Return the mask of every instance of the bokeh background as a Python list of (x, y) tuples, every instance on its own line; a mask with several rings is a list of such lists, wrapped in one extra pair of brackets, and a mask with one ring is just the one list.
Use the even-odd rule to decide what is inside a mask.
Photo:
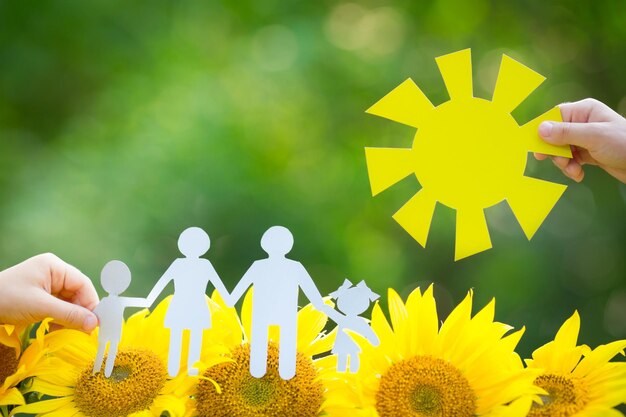
[(454, 211), (440, 205), (437, 209), (427, 248), (422, 250), (390, 217), (420, 186), (412, 176), (379, 196), (371, 198), (363, 150), (365, 146), (410, 146), (413, 129), (365, 114), (364, 110), (409, 76), (438, 104), (449, 99), (433, 58), (471, 46), (476, 96), (491, 97), (502, 53), (506, 53), (549, 78), (513, 114), (521, 124), (559, 103), (594, 96), (622, 113), (626, 112), (626, 25), (624, 0), (573, 2), (462, 0), (336, 2), (332, 1), (140, 2), (112, 1), (41, 1), (35, 3), (0, 0), (0, 267), (5, 268), (35, 254), (50, 251), (79, 267), (97, 282), (102, 265), (111, 258), (127, 261), (135, 276), (128, 295), (143, 296), (177, 255), (176, 239), (183, 229), (194, 224), (205, 228), (213, 238), (209, 257), (230, 289), (254, 260), (264, 256), (258, 242), (266, 228), (277, 223), (289, 227), (297, 237), (292, 257), (304, 263), (324, 294), (336, 289), (345, 278), (366, 281), (381, 294), (393, 286), (405, 297), (413, 288), (434, 282), (442, 316), (474, 288), (478, 307), (497, 297), (497, 319), (528, 330), (518, 350), (525, 355), (552, 338), (561, 323), (577, 308), (582, 316), (581, 341), (594, 345), (626, 337), (626, 186), (592, 167), (581, 185), (562, 177), (552, 164), (529, 159), (528, 175), (571, 185), (530, 244), (505, 202), (486, 211), (495, 249), (454, 263)]

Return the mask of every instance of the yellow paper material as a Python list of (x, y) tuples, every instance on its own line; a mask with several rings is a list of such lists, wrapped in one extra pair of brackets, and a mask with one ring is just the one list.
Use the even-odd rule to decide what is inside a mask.
[(478, 208), (465, 208), (457, 210), (456, 223), (455, 261), (489, 249), (492, 247), (491, 241), (484, 213), (482, 209)]
[(423, 119), (434, 107), (430, 101), (413, 81), (409, 78), (389, 93), (365, 112), (385, 118), (414, 127), (419, 127)]
[(455, 53), (446, 55), (436, 58), (436, 62), (443, 78), (449, 95), (452, 100), (459, 100), (473, 98), (472, 70), (471, 63), (471, 53), (469, 48)]
[(366, 148), (366, 156), (372, 194), (376, 195), (411, 174), (415, 175), (423, 188), (392, 217), (419, 243), (425, 246), (436, 203), (440, 203), (457, 210), (457, 225), (455, 259), (461, 259), (492, 247), (483, 210), (507, 199), (528, 240), (533, 236), (565, 190), (565, 186), (523, 176), (529, 151), (572, 158), (571, 149), (547, 144), (537, 135), (538, 125), (545, 120), (561, 120), (560, 109), (554, 108), (521, 127), (510, 114), (545, 78), (504, 54), (492, 101), (473, 97), (470, 49), (436, 58), (436, 60), (450, 97), (449, 101), (435, 107), (410, 78), (384, 97), (366, 112), (417, 128), (412, 148)]
[(431, 222), (435, 209), (436, 201), (433, 197), (429, 195), (427, 190), (422, 189), (414, 196), (399, 210), (392, 217), (423, 247), (425, 248)]
[(414, 172), (414, 154), (412, 149), (394, 148), (366, 148), (365, 150), (372, 195), (374, 196), (385, 190)]

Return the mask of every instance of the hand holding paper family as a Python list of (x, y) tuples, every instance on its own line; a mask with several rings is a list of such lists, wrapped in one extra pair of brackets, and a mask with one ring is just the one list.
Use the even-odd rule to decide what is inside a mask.
[(109, 348), (105, 376), (110, 376), (113, 370), (118, 344), (121, 338), (124, 308), (129, 307), (147, 307), (152, 305), (170, 282), (174, 282), (175, 290), (166, 315), (164, 325), (170, 329), (170, 339), (168, 371), (173, 378), (179, 373), (184, 330), (190, 331), (190, 338), (187, 367), (190, 375), (197, 375), (196, 363), (200, 361), (203, 331), (212, 327), (211, 313), (205, 297), (208, 284), (212, 284), (228, 305), (234, 306), (248, 288), (254, 287), (252, 314), (251, 355), (251, 374), (258, 378), (265, 376), (267, 364), (269, 328), (276, 325), (280, 330), (279, 373), (283, 379), (291, 379), (296, 374), (296, 356), (298, 296), (301, 289), (316, 309), (324, 313), (339, 324), (339, 331), (333, 351), (338, 357), (339, 370), (357, 372), (359, 365), (358, 356), (360, 348), (345, 331), (351, 331), (361, 335), (374, 345), (378, 344), (378, 338), (365, 320), (359, 316), (378, 298), (363, 281), (355, 287), (347, 280), (331, 297), (337, 299), (342, 314), (325, 303), (323, 298), (312, 279), (302, 264), (286, 257), (293, 247), (293, 236), (289, 230), (279, 225), (266, 230), (260, 244), (269, 257), (254, 262), (233, 291), (229, 293), (209, 260), (201, 258), (210, 248), (210, 239), (204, 230), (194, 227), (186, 229), (180, 236), (178, 245), (183, 257), (176, 259), (157, 283), (146, 299), (119, 296), (130, 285), (131, 277), (128, 267), (120, 261), (111, 261), (104, 268), (101, 276), (102, 286), (109, 293), (94, 310), (100, 321), (99, 348), (93, 371), (100, 372), (107, 344)]

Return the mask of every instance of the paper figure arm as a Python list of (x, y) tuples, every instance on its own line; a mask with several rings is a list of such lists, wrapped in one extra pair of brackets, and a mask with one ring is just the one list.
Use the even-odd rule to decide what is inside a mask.
[(122, 297), (121, 299), (125, 307), (144, 307), (146, 308), (151, 306), (152, 304), (146, 298), (132, 297)]
[(313, 280), (304, 267), (302, 267), (300, 276), (298, 277), (300, 287), (313, 306), (319, 311), (325, 314), (330, 318), (337, 323), (340, 323), (344, 317), (343, 315), (325, 303), (322, 296)]
[(209, 280), (213, 285), (227, 305), (230, 305), (230, 294), (223, 283), (212, 264), (207, 259), (206, 263), (209, 270), (209, 275), (210, 273)]
[(375, 347), (379, 345), (380, 341), (377, 335), (366, 320), (361, 318), (362, 321), (358, 327), (358, 329), (353, 329), (358, 333), (365, 338)]
[(149, 306), (153, 305), (157, 298), (163, 291), (167, 285), (174, 277), (173, 271), (174, 271), (177, 262), (175, 260), (172, 264), (163, 275), (156, 284), (146, 299)]
[(227, 293), (222, 296), (226, 302), (229, 307), (233, 307), (243, 295), (248, 288), (253, 285), (254, 281), (254, 277), (256, 274), (256, 263), (253, 263), (252, 265), (244, 275), (230, 295), (229, 297)]
[(93, 313), (97, 316), (99, 323), (101, 320), (102, 313), (103, 311), (102, 299), (98, 304), (93, 310)]

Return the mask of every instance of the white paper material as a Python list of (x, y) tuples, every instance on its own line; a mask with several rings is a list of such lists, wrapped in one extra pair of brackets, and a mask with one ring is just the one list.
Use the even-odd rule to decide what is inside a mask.
[(120, 261), (114, 259), (105, 265), (101, 273), (101, 285), (108, 294), (100, 302), (94, 311), (99, 320), (100, 325), (98, 337), (98, 350), (94, 365), (93, 373), (98, 373), (101, 369), (107, 346), (109, 346), (107, 359), (105, 367), (105, 377), (110, 377), (113, 370), (119, 343), (121, 339), (125, 307), (149, 307), (147, 299), (120, 296), (129, 286), (131, 282), (131, 273), (127, 265)]
[(330, 294), (331, 297), (337, 300), (337, 308), (346, 315), (338, 321), (337, 335), (334, 346), (331, 353), (337, 355), (337, 372), (344, 372), (348, 371), (352, 373), (358, 372), (360, 365), (360, 356), (361, 349), (347, 332), (348, 331), (361, 335), (369, 341), (373, 346), (379, 346), (379, 340), (366, 319), (359, 316), (369, 308), (371, 302), (376, 301), (380, 296), (372, 291), (363, 280), (355, 287), (347, 278), (341, 287), (336, 291)]
[(250, 340), (251, 348), (250, 366), (252, 375), (257, 378), (264, 377), (267, 368), (268, 336), (270, 326), (278, 326), (280, 330), (279, 363), (279, 373), (282, 379), (288, 380), (294, 377), (296, 372), (298, 295), (301, 289), (315, 308), (331, 317), (337, 318), (341, 316), (324, 302), (320, 293), (312, 279), (302, 264), (286, 257), (293, 247), (294, 241), (293, 236), (287, 228), (280, 226), (274, 226), (267, 230), (261, 239), (261, 246), (269, 256), (265, 259), (255, 261), (235, 288), (230, 298), (231, 306), (237, 302), (249, 287), (253, 286), (252, 331)]
[(156, 284), (148, 297), (148, 301), (151, 306), (170, 282), (174, 282), (174, 293), (165, 318), (165, 327), (170, 329), (170, 343), (168, 361), (168, 372), (173, 378), (178, 374), (180, 367), (183, 332), (188, 329), (190, 333), (189, 353), (187, 367), (189, 375), (197, 375), (198, 371), (194, 366), (200, 360), (203, 331), (212, 327), (211, 313), (205, 295), (210, 282), (220, 294), (227, 297), (228, 291), (209, 260), (200, 258), (210, 249), (210, 239), (205, 231), (197, 227), (191, 227), (181, 233), (178, 243), (179, 250), (184, 257), (176, 259)]
[[(359, 316), (378, 298), (363, 282), (354, 287), (348, 280), (334, 293), (340, 313), (325, 303), (313, 280), (301, 263), (286, 257), (294, 245), (293, 235), (286, 227), (274, 226), (265, 231), (260, 244), (268, 257), (254, 262), (230, 295), (209, 260), (201, 257), (210, 249), (210, 239), (205, 231), (197, 227), (188, 228), (181, 233), (178, 244), (182, 257), (175, 260), (158, 281), (146, 299), (119, 296), (131, 283), (130, 269), (122, 261), (112, 261), (105, 265), (101, 277), (102, 286), (108, 293), (94, 310), (100, 320), (99, 347), (93, 371), (99, 373), (108, 344), (108, 355), (104, 376), (109, 377), (113, 370), (123, 327), (123, 314), (126, 307), (147, 307), (152, 305), (170, 282), (174, 282), (174, 293), (165, 317), (164, 326), (170, 329), (170, 341), (168, 359), (168, 372), (173, 378), (183, 369), (190, 375), (198, 375), (197, 363), (200, 359), (204, 330), (212, 328), (211, 312), (206, 299), (207, 287), (211, 283), (229, 306), (234, 306), (249, 288), (253, 286), (250, 372), (256, 378), (264, 377), (267, 370), (269, 328), (275, 326), (279, 328), (279, 375), (287, 381), (296, 375), (298, 297), (301, 290), (314, 307), (339, 324), (337, 339), (332, 352), (338, 356), (339, 371), (357, 372), (359, 365), (359, 347), (346, 331), (362, 335), (374, 345), (378, 344), (378, 339), (366, 320)], [(184, 330), (190, 331), (188, 363), (181, 365)]]

